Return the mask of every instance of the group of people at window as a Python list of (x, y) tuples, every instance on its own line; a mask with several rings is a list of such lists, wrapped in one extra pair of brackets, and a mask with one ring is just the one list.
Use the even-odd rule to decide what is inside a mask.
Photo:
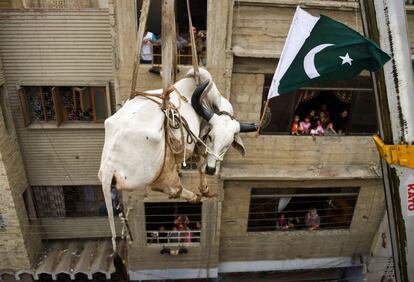
[(338, 113), (340, 114), (331, 114), (327, 108), (326, 104), (322, 104), (318, 110), (312, 109), (309, 112), (295, 115), (294, 118), (291, 129), (291, 134), (296, 136), (303, 135), (322, 136), (345, 135), (347, 130), (346, 129), (348, 118), (348, 110), (343, 110)]
[(314, 230), (319, 229), (320, 225), (320, 216), (319, 216), (315, 207), (311, 207), (304, 217), (302, 218), (296, 217), (290, 218), (286, 218), (284, 214), (280, 214), (278, 218), (277, 217), (276, 228), (278, 230), (299, 229), (306, 228), (309, 230)]
[[(154, 60), (153, 45), (162, 45), (162, 40), (161, 35), (157, 36), (153, 33), (147, 30), (146, 31), (142, 43), (140, 62), (142, 64), (153, 64)], [(199, 57), (199, 62), (201, 65), (205, 65), (206, 44), (207, 34), (205, 30), (199, 30), (193, 26), (192, 31), (194, 35), (194, 39), (198, 57)], [(190, 36), (185, 34), (177, 34), (176, 39), (176, 45), (178, 50), (183, 50), (191, 41)], [(191, 56), (187, 56), (189, 57), (189, 63), (191, 63)]]
[(163, 225), (159, 225), (158, 231), (150, 231), (148, 235), (147, 234), (148, 243), (157, 243), (161, 244), (170, 243), (200, 243), (201, 228), (201, 224), (199, 221), (191, 222), (187, 215), (178, 215), (174, 221), (173, 227), (169, 230)]

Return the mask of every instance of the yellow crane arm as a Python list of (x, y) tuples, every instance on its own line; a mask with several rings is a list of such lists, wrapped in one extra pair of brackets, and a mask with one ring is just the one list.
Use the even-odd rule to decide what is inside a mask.
[(383, 141), (378, 135), (374, 135), (373, 138), (375, 142), (377, 149), (382, 157), (388, 164), (411, 168), (414, 169), (414, 145), (386, 145)]

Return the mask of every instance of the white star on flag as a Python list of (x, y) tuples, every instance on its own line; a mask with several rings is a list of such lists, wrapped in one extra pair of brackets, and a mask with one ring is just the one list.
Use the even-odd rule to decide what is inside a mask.
[(352, 63), (353, 59), (349, 57), (349, 55), (347, 52), (345, 56), (339, 56), (340, 59), (342, 59), (342, 65), (346, 63), (350, 64), (348, 65), (352, 65)]

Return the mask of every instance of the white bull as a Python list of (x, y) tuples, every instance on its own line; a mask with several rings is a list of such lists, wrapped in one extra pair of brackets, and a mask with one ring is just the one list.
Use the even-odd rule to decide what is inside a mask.
[[(111, 185), (115, 184), (118, 190), (129, 190), (144, 189), (148, 186), (155, 190), (163, 192), (172, 197), (180, 197), (193, 202), (199, 201), (201, 197), (183, 187), (181, 183), (177, 167), (182, 156), (175, 156), (166, 144), (164, 123), (165, 115), (158, 104), (143, 96), (136, 96), (125, 103), (122, 108), (105, 121), (105, 140), (98, 177), (102, 184), (112, 235), (113, 248), (115, 252), (115, 231), (111, 193)], [(200, 79), (204, 82), (197, 87), (191, 71), (184, 79), (177, 82), (174, 86), (175, 91), (171, 93), (170, 100), (178, 109), (181, 115), (188, 123), (189, 127), (193, 133), (206, 141), (210, 148), (207, 158), (212, 160), (213, 166), (205, 165), (198, 163), (199, 171), (205, 166), (207, 174), (214, 174), (216, 163), (232, 145), (244, 155), (245, 151), (239, 132), (248, 132), (256, 130), (257, 124), (242, 124), (233, 118), (233, 109), (229, 101), (222, 96), (215, 85), (211, 80), (211, 76), (205, 69), (200, 69)], [(199, 189), (203, 197), (209, 194), (204, 178), (202, 176)], [(195, 144), (186, 144), (186, 158), (190, 157), (194, 151)], [(179, 139), (181, 135), (180, 129), (174, 129), (172, 133)], [(145, 93), (161, 94), (162, 90), (153, 90)], [(184, 140), (187, 140), (188, 131), (184, 130)], [(202, 103), (200, 102), (201, 94), (206, 91)]]

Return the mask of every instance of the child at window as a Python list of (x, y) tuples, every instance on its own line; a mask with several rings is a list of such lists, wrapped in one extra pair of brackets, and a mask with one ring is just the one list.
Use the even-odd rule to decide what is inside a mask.
[(285, 218), (284, 214), (281, 214), (278, 219), (276, 225), (276, 229), (286, 229), (290, 228), (288, 226), (287, 220)]
[(314, 127), (310, 130), (310, 134), (313, 135), (324, 135), (324, 130), (322, 124), (320, 120), (317, 120), (316, 123), (316, 127)]
[(338, 135), (338, 134), (335, 130), (332, 122), (330, 123), (329, 123), (325, 131), (325, 135), (328, 136)]
[(311, 126), (310, 118), (308, 117), (309, 116), (305, 117), (304, 121), (300, 122), (300, 127), (304, 135), (305, 134), (310, 134)]
[(294, 119), (291, 130), (291, 134), (294, 135), (299, 136), (300, 134), (301, 129), (299, 124), (300, 120), (300, 118), (297, 114), (296, 116), (295, 114)]

